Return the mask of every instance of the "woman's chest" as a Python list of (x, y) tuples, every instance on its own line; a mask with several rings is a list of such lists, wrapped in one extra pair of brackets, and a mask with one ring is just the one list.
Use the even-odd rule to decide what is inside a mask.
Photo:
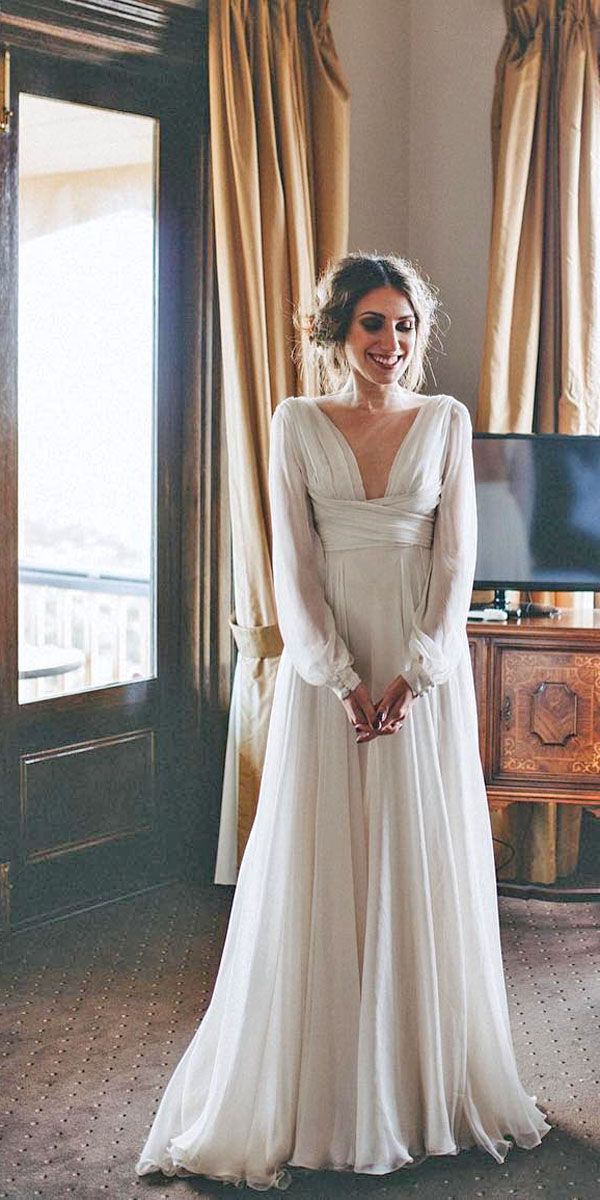
[(372, 413), (350, 410), (341, 406), (319, 402), (318, 407), (327, 420), (331, 422), (335, 432), (347, 443), (348, 451), (355, 461), (366, 500), (381, 498), (386, 494), (395, 462), (414, 422), (418, 417), (421, 404), (402, 411)]
[(312, 493), (352, 500), (375, 500), (397, 494), (409, 494), (439, 482), (442, 473), (447, 421), (445, 397), (427, 398), (418, 409), (391, 415), (385, 426), (373, 423), (369, 426), (352, 423), (336, 424), (334, 420), (321, 405), (327, 403), (299, 397), (293, 401), (293, 420), (298, 449), (307, 488)]

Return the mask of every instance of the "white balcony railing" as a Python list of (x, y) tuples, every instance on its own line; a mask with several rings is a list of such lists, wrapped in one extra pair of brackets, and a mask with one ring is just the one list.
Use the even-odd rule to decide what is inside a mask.
[(154, 643), (150, 580), (115, 577), (94, 577), (27, 567), (19, 571), (19, 625), (20, 641), (30, 647), (58, 646), (83, 652), (84, 660), (81, 668), (59, 675), (19, 680), (19, 699), (21, 703), (148, 677), (154, 675)]

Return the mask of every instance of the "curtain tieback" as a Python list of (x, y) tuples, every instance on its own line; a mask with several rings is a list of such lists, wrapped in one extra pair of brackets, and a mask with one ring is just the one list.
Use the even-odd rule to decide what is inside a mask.
[(246, 627), (236, 624), (234, 620), (230, 618), (229, 623), (239, 654), (243, 657), (257, 659), (276, 657), (281, 655), (283, 648), (283, 641), (277, 624), (261, 626)]

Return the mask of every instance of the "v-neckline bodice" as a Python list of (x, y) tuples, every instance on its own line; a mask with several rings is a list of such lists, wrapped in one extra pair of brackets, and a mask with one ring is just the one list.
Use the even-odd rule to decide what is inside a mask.
[(395, 471), (402, 452), (411, 436), (415, 427), (419, 422), (422, 410), (429, 406), (431, 398), (421, 404), (407, 432), (400, 443), (393, 457), (389, 471), (386, 486), (382, 496), (376, 497), (367, 497), (364, 479), (356, 453), (346, 436), (316, 400), (313, 404), (326, 426), (332, 430), (342, 448), (351, 462), (362, 493), (361, 499), (366, 503), (377, 503), (388, 498)]

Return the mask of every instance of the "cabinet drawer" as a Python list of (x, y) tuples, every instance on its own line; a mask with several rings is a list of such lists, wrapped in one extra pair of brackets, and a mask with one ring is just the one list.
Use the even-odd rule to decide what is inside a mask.
[(600, 687), (600, 664), (597, 654), (574, 651), (534, 650), (496, 646), (494, 703), (496, 712), (492, 773), (493, 779), (552, 780), (555, 784), (593, 786), (600, 780), (600, 730), (599, 709)]

